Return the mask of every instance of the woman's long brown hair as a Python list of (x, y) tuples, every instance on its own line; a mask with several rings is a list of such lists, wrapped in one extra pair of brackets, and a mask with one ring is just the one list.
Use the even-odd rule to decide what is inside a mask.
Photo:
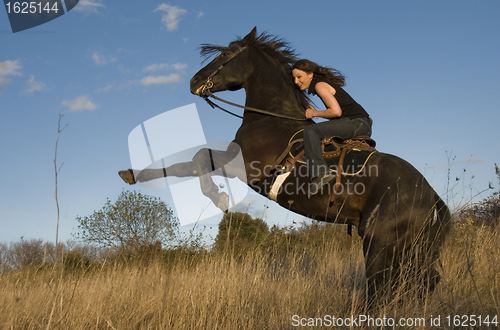
[(323, 79), (331, 82), (337, 85), (341, 86), (345, 86), (345, 77), (342, 73), (335, 69), (328, 67), (323, 67), (309, 60), (305, 59), (300, 59), (293, 64), (292, 69), (297, 69), (303, 71), (307, 73), (313, 73), (317, 77), (323, 80)]

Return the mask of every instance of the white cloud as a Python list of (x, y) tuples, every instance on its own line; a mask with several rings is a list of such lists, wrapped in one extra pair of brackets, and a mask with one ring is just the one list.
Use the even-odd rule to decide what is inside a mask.
[(3, 92), (3, 87), (9, 84), (11, 80), (8, 76), (22, 76), (22, 74), (18, 71), (22, 69), (21, 63), (20, 65), (20, 60), (16, 60), (14, 61), (4, 61), (0, 62), (0, 94), (4, 93)]
[(153, 72), (167, 69), (169, 65), (167, 64), (154, 64), (150, 65), (145, 68), (144, 67), (144, 71), (149, 71)]
[(101, 8), (105, 8), (106, 7), (102, 4), (94, 0), (80, 0), (78, 4), (74, 9), (76, 11), (82, 12), (86, 14), (95, 13), (99, 13), (99, 9)]
[(26, 89), (21, 93), (32, 93), (36, 91), (40, 91), (44, 89), (45, 89), (46, 85), (45, 83), (38, 81), (35, 80), (35, 76), (33, 75), (31, 75), (29, 79), (26, 82)]
[(146, 77), (141, 80), (141, 84), (145, 86), (155, 84), (165, 84), (177, 82), (179, 81), (180, 77), (178, 74), (171, 74), (167, 76), (150, 76)]
[(118, 66), (118, 70), (123, 74), (125, 75), (126, 74), (130, 74), (131, 72), (131, 70), (122, 66)]
[(61, 105), (68, 107), (69, 111), (72, 112), (83, 111), (87, 110), (89, 111), (93, 111), (98, 107), (93, 103), (92, 103), (90, 98), (86, 96), (80, 96), (73, 100), (64, 100)]
[(110, 91), (114, 88), (116, 84), (115, 83), (111, 83), (113, 84), (110, 84), (102, 88), (97, 89), (95, 92), (96, 93), (105, 93)]
[(157, 11), (161, 11), (165, 12), (162, 17), (162, 22), (166, 27), (168, 31), (173, 31), (178, 29), (178, 25), (180, 21), (180, 16), (181, 16), (187, 13), (187, 11), (177, 6), (173, 6), (166, 4), (161, 4), (155, 9), (155, 13)]
[(460, 160), (456, 162), (457, 164), (460, 163), (483, 163), (485, 162), (484, 159), (480, 158), (468, 158), (470, 159), (466, 159)]
[(99, 54), (98, 52), (95, 52), (91, 57), (95, 64), (98, 65), (104, 65), (106, 60), (104, 56)]
[(21, 76), (22, 74), (17, 71), (23, 68), (20, 64), (20, 60), (16, 60), (14, 61), (6, 61), (0, 62), (0, 76), (7, 76), (11, 75), (16, 76)]
[(101, 54), (97, 51), (91, 55), (91, 58), (95, 64), (99, 66), (103, 66), (109, 63), (117, 61), (117, 58), (115, 57), (108, 56)]
[(203, 12), (198, 12), (197, 17), (198, 18), (202, 17), (204, 14)]
[(160, 64), (154, 64), (150, 65), (143, 69), (146, 71), (156, 72), (157, 71), (166, 70), (170, 68), (172, 68), (178, 71), (185, 69), (189, 66), (188, 65), (183, 63), (179, 63), (171, 64), (162, 63)]
[(173, 68), (178, 71), (185, 69), (189, 66), (188, 65), (183, 63), (176, 63), (172, 65)]

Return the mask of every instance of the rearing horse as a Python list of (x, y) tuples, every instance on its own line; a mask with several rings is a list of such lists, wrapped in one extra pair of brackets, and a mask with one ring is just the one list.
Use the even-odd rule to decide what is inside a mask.
[[(219, 190), (208, 174), (216, 168), (225, 168), (227, 177), (238, 177), (259, 193), (267, 197), (275, 175), (272, 166), (286, 149), (292, 136), (307, 125), (315, 124), (312, 120), (304, 120), (304, 112), (308, 105), (308, 99), (294, 84), (290, 66), (297, 58), (287, 43), (266, 35), (257, 36), (255, 27), (247, 36), (233, 42), (227, 47), (203, 45), (202, 55), (217, 54), (215, 58), (191, 78), (191, 93), (205, 97), (212, 92), (245, 88), (246, 98), (243, 120), (234, 140), (225, 151), (203, 149), (196, 154), (191, 162), (176, 164), (164, 169), (145, 169), (134, 178), (134, 170), (120, 171), (121, 178), (130, 184), (167, 176), (199, 176), (202, 192), (220, 208), (227, 211), (229, 197)], [(344, 189), (337, 194), (334, 205), (330, 204), (330, 192), (322, 192), (309, 198), (307, 192), (309, 180), (305, 164), (297, 163), (285, 181), (289, 189), (281, 189), (275, 198), (280, 205), (295, 212), (320, 221), (355, 225), (363, 242), (363, 249), (369, 297), (374, 298), (377, 293), (387, 291), (395, 287), (405, 263), (417, 259), (419, 277), (431, 291), (440, 279), (434, 267), (444, 238), (449, 228), (450, 216), (448, 208), (425, 179), (412, 165), (393, 155), (376, 152), (368, 160), (366, 166), (377, 170), (367, 175), (342, 177), (345, 187), (363, 186), (362, 192)], [(241, 151), (244, 160), (245, 168), (229, 168), (225, 166)]]

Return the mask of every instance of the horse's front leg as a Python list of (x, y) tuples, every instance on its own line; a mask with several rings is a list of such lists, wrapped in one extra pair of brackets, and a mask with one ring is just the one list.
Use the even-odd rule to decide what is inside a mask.
[(153, 169), (135, 170), (130, 169), (118, 172), (123, 181), (129, 184), (135, 184), (138, 182), (145, 182), (164, 177), (171, 176), (181, 177), (198, 176), (198, 165), (193, 161), (189, 162), (179, 163), (166, 168)]
[(226, 213), (229, 208), (229, 195), (225, 192), (219, 192), (219, 187), (214, 183), (210, 174), (206, 174), (199, 177), (200, 182), (200, 186), (203, 194), (207, 197), (221, 210)]
[(120, 177), (126, 182), (130, 184), (148, 181), (168, 176), (186, 177), (193, 176), (198, 176), (203, 194), (211, 199), (216, 206), (225, 212), (229, 209), (229, 196), (224, 192), (219, 192), (219, 188), (213, 181), (211, 177), (215, 173), (232, 178), (237, 177), (246, 182), (246, 179), (243, 160), (241, 156), (239, 146), (232, 142), (228, 147), (226, 151), (218, 151), (204, 148), (198, 151), (191, 162), (177, 163), (166, 168), (156, 169), (146, 169), (141, 171), (133, 170), (127, 170), (119, 172)]
[(201, 190), (204, 195), (211, 199), (214, 204), (220, 209), (225, 212), (227, 212), (229, 205), (229, 196), (224, 192), (219, 192), (218, 186), (213, 181), (210, 174), (214, 168), (211, 164), (208, 157), (208, 164), (205, 156), (208, 152), (208, 149), (199, 151), (190, 163), (188, 162), (175, 164), (166, 168), (154, 169), (145, 169), (141, 171), (133, 170), (131, 169), (119, 172), (120, 177), (127, 183), (131, 184), (135, 184), (138, 182), (144, 182), (169, 176), (183, 177), (198, 176), (200, 181)]

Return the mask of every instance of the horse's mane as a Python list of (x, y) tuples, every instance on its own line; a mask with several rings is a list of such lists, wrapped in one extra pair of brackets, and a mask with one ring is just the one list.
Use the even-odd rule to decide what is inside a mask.
[(297, 100), (304, 108), (304, 109), (308, 107), (310, 101), (307, 95), (295, 86), (291, 70), (292, 65), (298, 60), (296, 51), (291, 46), (288, 42), (281, 38), (263, 33), (262, 33), (253, 40), (248, 41), (244, 43), (242, 38), (239, 38), (232, 42), (227, 47), (208, 44), (203, 44), (200, 48), (200, 54), (204, 57), (204, 61), (225, 52), (232, 53), (242, 47), (251, 45), (257, 47), (272, 59), (275, 60), (282, 70), (286, 81), (294, 92), (294, 95)]

